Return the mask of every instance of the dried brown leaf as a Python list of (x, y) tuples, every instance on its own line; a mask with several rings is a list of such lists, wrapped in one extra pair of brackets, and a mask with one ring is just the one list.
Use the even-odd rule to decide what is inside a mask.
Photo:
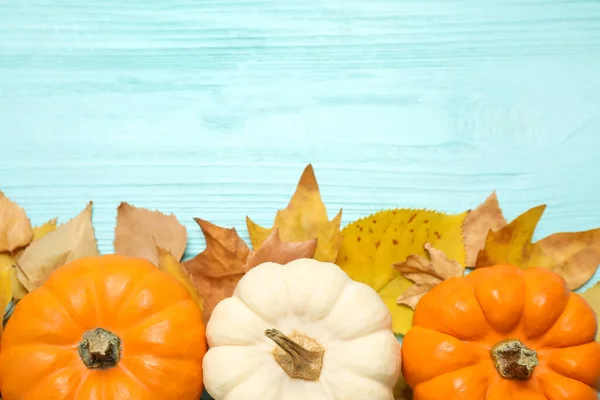
[(487, 235), (490, 230), (496, 231), (507, 225), (507, 221), (504, 217), (495, 192), (493, 192), (485, 201), (475, 209), (469, 212), (463, 224), (463, 236), (466, 254), (466, 266), (474, 266), (477, 260), (477, 256), (480, 250), (484, 248)]
[(21, 247), (28, 245), (33, 240), (33, 232), (30, 220), (25, 213), (24, 209), (4, 195), (0, 190), (0, 252), (12, 252)]
[(245, 242), (239, 237), (235, 228), (223, 228), (199, 218), (195, 218), (206, 239), (206, 249), (195, 257), (182, 263), (184, 268), (190, 275), (193, 283), (203, 300), (203, 319), (206, 324), (216, 304), (224, 298), (231, 297), (238, 282), (247, 270), (246, 261), (250, 252)]
[(195, 286), (202, 297), (203, 301), (203, 306), (202, 311), (204, 324), (207, 324), (216, 305), (223, 299), (231, 297), (239, 281), (245, 274), (241, 273), (218, 277), (212, 277), (198, 272), (192, 273), (192, 280)]
[(286, 264), (294, 260), (302, 258), (313, 258), (317, 244), (316, 238), (302, 242), (292, 242), (290, 243), (281, 241), (277, 227), (262, 244), (257, 250), (251, 253), (246, 262), (244, 269), (246, 271), (264, 262), (273, 262), (281, 264)]
[(600, 228), (586, 231), (558, 233), (549, 236), (538, 241), (533, 244), (527, 267), (540, 266), (550, 268), (555, 272), (562, 276), (567, 282), (571, 290), (577, 289), (585, 284), (595, 273), (600, 263)]
[(187, 243), (187, 230), (174, 215), (167, 215), (159, 211), (136, 207), (122, 201), (117, 210), (117, 223), (115, 229), (114, 249), (115, 253), (128, 256), (145, 258), (155, 265), (159, 264), (159, 255), (156, 248), (157, 245), (169, 252), (175, 258), (179, 261), (183, 256)]
[(99, 255), (92, 220), (92, 202), (90, 202), (80, 214), (39, 239), (34, 241), (20, 253), (16, 260), (19, 267), (17, 274), (17, 278), (26, 289), (30, 291), (40, 286), (52, 271), (67, 263), (79, 258)]
[(397, 303), (407, 305), (414, 310), (420, 298), (438, 284), (445, 280), (455, 277), (462, 276), (464, 269), (457, 261), (448, 259), (443, 252), (435, 248), (431, 244), (427, 243), (423, 246), (429, 255), (429, 259), (417, 254), (408, 256), (405, 262), (398, 263), (394, 264), (394, 268), (406, 278), (414, 282), (414, 285), (398, 297)]
[(246, 272), (245, 265), (247, 259), (250, 251), (247, 245), (239, 236), (235, 228), (223, 228), (206, 221), (199, 218), (195, 218), (202, 231), (206, 241), (206, 249), (198, 255), (184, 263), (187, 269), (191, 272), (199, 271), (203, 274), (213, 277), (219, 277)]

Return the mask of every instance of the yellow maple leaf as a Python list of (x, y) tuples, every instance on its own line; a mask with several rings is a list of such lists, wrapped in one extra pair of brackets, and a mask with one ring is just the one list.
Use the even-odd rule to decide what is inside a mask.
[(496, 264), (511, 264), (521, 266), (526, 266), (528, 260), (529, 260), (532, 248), (532, 240), (535, 229), (545, 209), (546, 205), (541, 205), (531, 209), (520, 215), (504, 227), (496, 231), (490, 230), (487, 235), (484, 248), (479, 252), (475, 266), (476, 268), (488, 266)]
[(394, 333), (405, 334), (412, 324), (413, 311), (409, 306), (396, 304), (398, 297), (414, 284), (393, 268), (393, 264), (404, 261), (411, 255), (426, 255), (425, 243), (429, 243), (448, 257), (464, 266), (465, 254), (462, 238), (462, 225), (468, 212), (452, 215), (427, 210), (395, 209), (382, 211), (349, 224), (342, 230), (343, 240), (336, 262), (354, 280), (365, 283), (377, 291), (389, 309), (392, 316)]
[(0, 313), (2, 317), (0, 320), (0, 331), (3, 330), (4, 325), (3, 322), (3, 317), (12, 298), (11, 271), (14, 267), (12, 266), (2, 266), (0, 269), (0, 309), (2, 312)]
[(247, 226), (253, 249), (257, 250), (271, 234), (274, 228), (278, 228), (281, 240), (285, 242), (303, 242), (317, 238), (317, 247), (313, 258), (317, 260), (331, 262), (335, 260), (343, 238), (340, 233), (340, 226), (342, 214), (342, 210), (330, 221), (324, 204), (321, 198), (319, 188), (312, 165), (309, 164), (305, 169), (300, 179), (296, 189), (286, 209), (279, 210), (276, 214), (272, 228), (265, 228), (256, 224), (248, 216), (246, 220)]
[(0, 252), (11, 252), (30, 243), (33, 238), (33, 233), (30, 221), (26, 214), (25, 210), (16, 203), (12, 201), (0, 191)]
[(192, 281), (190, 274), (184, 269), (182, 264), (169, 252), (159, 246), (156, 246), (159, 258), (158, 263), (158, 268), (172, 276), (185, 286), (192, 298), (198, 305), (201, 310), (203, 309), (203, 301)]
[[(583, 297), (594, 310), (595, 311), (597, 320), (600, 319), (600, 281), (593, 286), (584, 292), (578, 294)], [(596, 338), (597, 341), (600, 341), (600, 322), (599, 320)]]
[(533, 233), (545, 209), (545, 204), (533, 208), (520, 215), (507, 225), (496, 231), (490, 230), (487, 236), (484, 249), (480, 250), (475, 267), (484, 267), (496, 264), (511, 264), (524, 268), (535, 267), (544, 267), (552, 270), (563, 277), (567, 282), (571, 290), (575, 290), (587, 282), (594, 274), (600, 262), (600, 228), (586, 231), (555, 233), (532, 244)]

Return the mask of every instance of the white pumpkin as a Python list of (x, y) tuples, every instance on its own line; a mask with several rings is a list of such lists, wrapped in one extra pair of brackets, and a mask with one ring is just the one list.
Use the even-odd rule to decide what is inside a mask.
[(239, 282), (232, 297), (222, 300), (215, 308), (207, 325), (207, 339), (210, 348), (203, 360), (205, 388), (215, 400), (392, 400), (394, 387), (400, 375), (400, 346), (391, 329), (391, 319), (388, 309), (375, 291), (367, 285), (352, 280), (335, 264), (308, 259), (300, 259), (286, 264), (264, 263), (250, 270)]

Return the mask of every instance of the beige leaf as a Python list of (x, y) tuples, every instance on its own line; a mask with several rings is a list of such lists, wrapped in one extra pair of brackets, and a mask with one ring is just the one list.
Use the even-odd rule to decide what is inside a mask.
[(12, 201), (0, 191), (0, 252), (6, 251), (11, 252), (30, 243), (33, 238), (33, 232), (31, 223), (24, 210), (19, 205)]
[(504, 217), (495, 192), (493, 192), (485, 201), (474, 210), (470, 211), (463, 224), (463, 236), (466, 254), (466, 266), (474, 266), (476, 262), (479, 251), (483, 249), (485, 245), (489, 230), (496, 231), (507, 225), (507, 222)]
[[(57, 222), (57, 218), (53, 218), (40, 226), (34, 227), (33, 230), (33, 241), (38, 240), (56, 229)], [(18, 300), (24, 297), (28, 293), (26, 289), (17, 278), (17, 269), (11, 267), (12, 294), (13, 298)], [(7, 266), (16, 266), (16, 259), (25, 248), (22, 248), (12, 254), (6, 253), (0, 253), (0, 267)]]
[(20, 253), (16, 260), (19, 267), (17, 274), (18, 279), (29, 292), (43, 284), (51, 272), (65, 264), (79, 258), (99, 255), (94, 229), (92, 223), (92, 202), (90, 202), (80, 214), (39, 239), (32, 242), (24, 251)]
[(447, 259), (444, 253), (436, 249), (431, 244), (427, 243), (423, 246), (429, 255), (429, 259), (419, 255), (411, 255), (403, 262), (394, 264), (395, 269), (408, 279), (414, 282), (415, 284), (398, 297), (397, 304), (404, 304), (414, 309), (421, 297), (431, 290), (435, 286), (445, 280), (455, 277), (462, 276), (464, 269), (457, 261)]
[(167, 215), (157, 211), (140, 208), (122, 202), (117, 209), (117, 221), (115, 229), (114, 249), (115, 253), (132, 257), (145, 258), (157, 266), (160, 258), (155, 246), (159, 246), (171, 254), (178, 261), (182, 259), (187, 243), (187, 230), (174, 215)]

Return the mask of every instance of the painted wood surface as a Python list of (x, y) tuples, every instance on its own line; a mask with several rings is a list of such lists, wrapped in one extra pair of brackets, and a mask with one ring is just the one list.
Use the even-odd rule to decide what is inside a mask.
[(593, 0), (421, 1), (397, 0), (296, 0), (104, 1), (22, 0), (0, 2), (0, 188), (26, 208), (35, 224), (58, 215), (63, 222), (81, 210), (89, 199), (94, 201), (94, 221), (102, 253), (111, 252), (116, 209), (121, 200), (174, 213), (188, 226), (190, 237), (188, 256), (202, 250), (205, 243), (192, 217), (201, 217), (223, 226), (235, 226), (246, 239), (245, 216), (269, 226), (277, 209), (286, 205), (304, 165), (312, 162), (331, 216), (343, 206), (343, 223), (387, 207), (427, 207), (454, 213), (476, 206), (495, 189), (508, 219), (542, 202), (549, 205), (536, 233), (536, 239), (554, 232), (592, 229), (600, 225), (600, 2)]

